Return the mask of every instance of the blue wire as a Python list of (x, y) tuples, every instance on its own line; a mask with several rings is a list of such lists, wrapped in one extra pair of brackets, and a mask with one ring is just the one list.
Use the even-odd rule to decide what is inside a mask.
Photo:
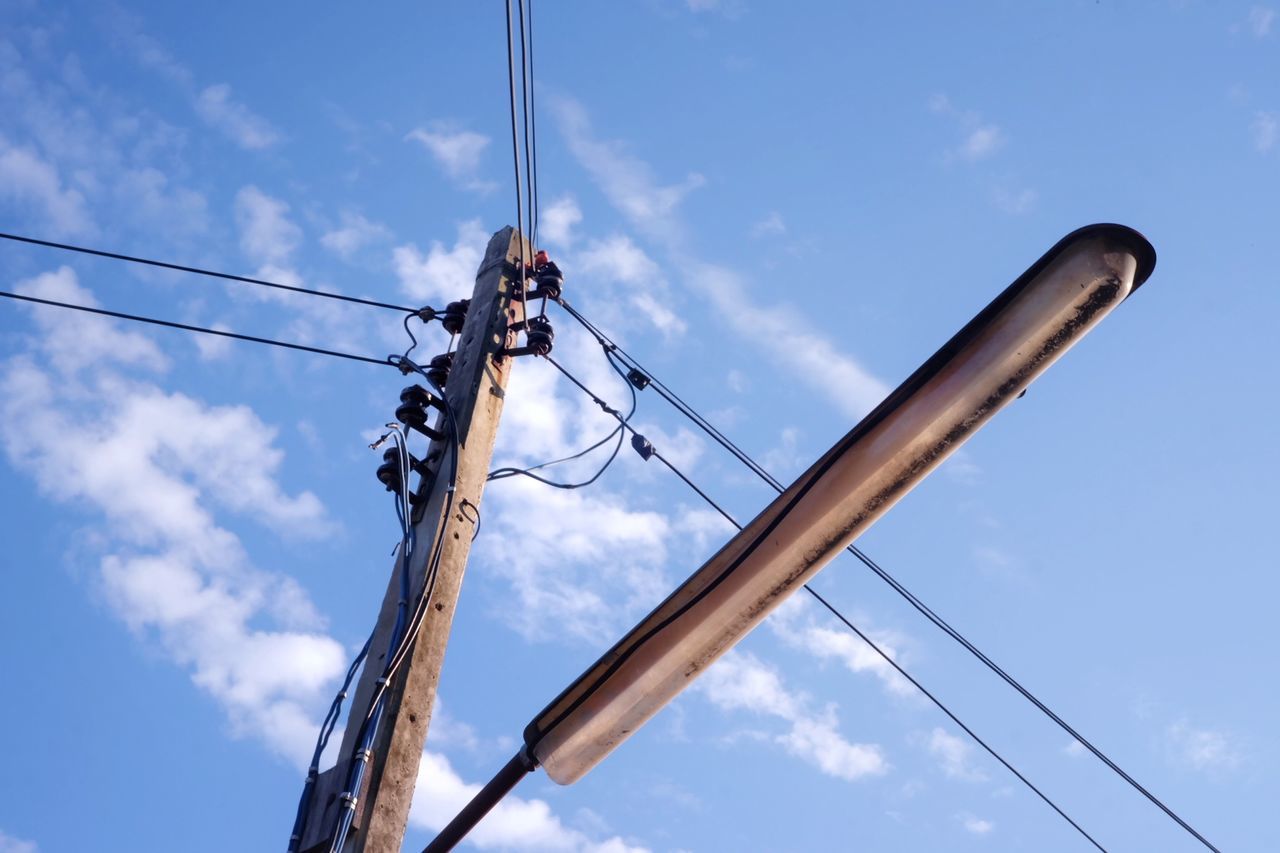
[[(413, 637), (420, 626), (433, 592), (442, 552), (443, 538), (437, 540), (431, 556), (423, 591), (409, 626), (403, 622), (409, 594), (409, 567), (412, 554), (416, 546), (416, 532), (411, 523), (411, 510), (406, 486), (402, 503), (397, 502), (397, 512), (402, 524), (401, 598), (384, 669), (369, 714), (363, 724), (361, 736), (351, 763), (345, 794), (348, 798), (343, 804), (330, 848), (330, 853), (341, 853), (351, 829), (355, 813), (355, 799), (361, 789), (365, 772), (383, 713), (387, 686), (408, 648), (405, 636)], [(454, 447), (451, 457), (450, 486), (447, 493), (444, 518), (451, 514), (457, 475), (457, 449), (458, 431), (456, 419), (442, 389), (417, 365), (405, 356), (390, 356), (387, 361), (405, 372), (416, 372), (423, 376), (442, 401), (446, 400), (445, 413)], [(401, 453), (402, 481), (407, 485), (409, 478), (409, 454), (397, 431), (396, 440)]]

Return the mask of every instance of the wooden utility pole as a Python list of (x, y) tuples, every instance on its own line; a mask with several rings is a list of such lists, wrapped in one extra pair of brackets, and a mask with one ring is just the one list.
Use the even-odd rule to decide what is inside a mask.
[[(428, 561), (439, 540), (442, 547), (436, 582), (422, 627), (411, 652), (385, 692), (385, 706), (362, 789), (355, 793), (355, 821), (343, 853), (397, 853), (401, 848), (442, 664), (492, 455), (512, 358), (494, 358), (505, 347), (511, 346), (508, 328), (524, 319), (523, 302), (512, 299), (521, 286), (518, 268), (520, 257), (533, 258), (521, 234), (508, 226), (492, 237), (481, 265), (444, 394), (456, 417), (458, 436), (457, 473), (451, 512), (443, 518), (453, 449), (447, 440), (435, 442), (431, 451), (442, 455), (433, 466), (438, 473), (415, 513), (417, 542), (410, 565), (411, 602), (416, 601), (423, 589)], [(368, 656), (356, 691), (336, 766), (319, 775), (300, 848), (305, 853), (328, 851), (335, 823), (339, 816), (360, 723), (368, 714), (370, 701), (386, 663), (386, 653), (400, 598), (399, 557), (383, 602)]]

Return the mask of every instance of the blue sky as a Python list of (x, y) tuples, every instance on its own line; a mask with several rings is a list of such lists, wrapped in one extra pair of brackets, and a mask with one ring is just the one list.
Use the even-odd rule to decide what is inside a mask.
[[(784, 480), (797, 474), (1051, 244), (1079, 225), (1114, 220), (1144, 231), (1161, 256), (1151, 281), (860, 541), (865, 550), (1224, 850), (1276, 850), (1277, 773), (1274, 512), (1280, 96), (1280, 22), (1272, 5), (1108, 2), (787, 6), (740, 0), (582, 4), (539, 2), (536, 14), (542, 240), (566, 272), (566, 296)], [(10, 769), (0, 812), (0, 852), (279, 850), (288, 833), (310, 742), (347, 660), (365, 639), (390, 569), (397, 522), (365, 443), (392, 414), (404, 378), (387, 369), (19, 306), (0, 304), (4, 685), (0, 719)], [(467, 295), (485, 240), (514, 217), (504, 33), (499, 4), (390, 4), (317, 13), (313, 4), (116, 5), (3, 0), (0, 12), (0, 229), (409, 304), (438, 304)], [(564, 789), (537, 774), (471, 839), (479, 850), (1084, 850), (1081, 838), (831, 619), (799, 600), (771, 620), (582, 782)], [(455, 627), (405, 849), (416, 850), (510, 755), (526, 721), (726, 537), (726, 528), (677, 481), (628, 451), (593, 489), (559, 493), (516, 478), (491, 484)], [(1194, 850), (1198, 845), (850, 559), (838, 559), (814, 584), (1111, 850)], [(2, 288), (381, 357), (405, 346), (396, 315), (6, 244), (0, 247)], [(611, 424), (544, 362), (517, 363), (495, 461), (532, 464), (590, 444)], [(636, 423), (641, 431), (742, 520), (764, 507), (771, 494), (646, 391)], [(614, 402), (626, 394), (592, 343), (555, 312), (558, 358)]]

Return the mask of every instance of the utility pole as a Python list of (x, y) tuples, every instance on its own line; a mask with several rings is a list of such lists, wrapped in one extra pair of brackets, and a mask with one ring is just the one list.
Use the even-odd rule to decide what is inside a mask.
[[(494, 357), (510, 346), (511, 326), (524, 320), (524, 302), (513, 298), (521, 288), (520, 259), (534, 257), (522, 235), (509, 226), (492, 236), (480, 268), (444, 393), (457, 421), (457, 477), (450, 516), (442, 518), (450, 483), (445, 476), (435, 476), (414, 512), (417, 543), (410, 566), (411, 601), (416, 601), (423, 589), (428, 561), (439, 540), (441, 552), (436, 582), (422, 627), (411, 651), (385, 692), (383, 715), (362, 789), (355, 794), (353, 827), (342, 853), (397, 853), (401, 848), (442, 665), (493, 451), (512, 358)], [(335, 823), (339, 817), (360, 722), (366, 717), (382, 671), (400, 597), (399, 557), (381, 607), (376, 629), (351, 708), (337, 765), (318, 776), (300, 848), (305, 853), (328, 851)], [(436, 472), (449, 471), (453, 449), (447, 438), (432, 444)]]

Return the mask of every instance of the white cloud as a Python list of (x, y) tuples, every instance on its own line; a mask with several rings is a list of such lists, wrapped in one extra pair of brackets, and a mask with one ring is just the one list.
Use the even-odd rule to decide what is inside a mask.
[[(468, 835), (467, 842), (481, 849), (517, 849), (525, 851), (555, 851), (559, 853), (647, 853), (647, 848), (633, 844), (616, 835), (598, 842), (583, 832), (565, 825), (545, 801), (508, 795)], [(480, 789), (481, 785), (464, 782), (444, 756), (427, 751), (421, 761), (410, 817), (411, 824), (429, 831), (439, 831), (461, 810)]]
[(981, 770), (971, 765), (972, 746), (966, 741), (948, 733), (940, 727), (936, 727), (931, 731), (926, 745), (929, 753), (937, 759), (943, 771), (947, 776), (968, 781), (984, 781), (987, 777)]
[(248, 107), (232, 98), (230, 85), (225, 84), (210, 85), (198, 94), (195, 101), (196, 112), (208, 124), (221, 132), (242, 148), (253, 150), (265, 149), (280, 141), (280, 135), (266, 120), (252, 112)]
[(1270, 151), (1280, 139), (1280, 119), (1273, 113), (1262, 111), (1257, 111), (1251, 126), (1255, 146), (1258, 151), (1263, 152)]
[(677, 207), (687, 194), (704, 185), (706, 179), (693, 172), (682, 183), (663, 186), (657, 182), (648, 164), (628, 154), (622, 145), (598, 140), (594, 137), (586, 111), (579, 103), (570, 99), (562, 98), (553, 102), (553, 108), (571, 152), (588, 171), (612, 203), (636, 224), (670, 240), (679, 241), (680, 233), (672, 219)]
[(666, 283), (657, 263), (629, 237), (618, 233), (602, 240), (593, 240), (582, 250), (574, 255), (575, 274), (601, 281), (646, 286)]
[(719, 313), (734, 328), (762, 347), (787, 371), (809, 383), (851, 419), (860, 418), (889, 394), (889, 387), (857, 362), (843, 353), (827, 338), (806, 330), (808, 325), (795, 309), (785, 304), (767, 305), (743, 296), (750, 289), (738, 272), (727, 267), (691, 261), (686, 267), (690, 283), (712, 302)]
[(483, 153), (490, 143), (489, 137), (476, 132), (454, 129), (449, 123), (436, 123), (431, 129), (417, 128), (406, 135), (406, 140), (418, 142), (428, 151), (449, 177), (469, 189), (487, 191), (496, 187), (495, 183), (479, 180), (478, 175)]
[(787, 228), (779, 212), (773, 211), (767, 217), (755, 223), (750, 230), (753, 237), (777, 236), (787, 233)]
[(1083, 756), (1087, 750), (1083, 743), (1074, 739), (1063, 748), (1063, 753), (1073, 758), (1077, 758)]
[[(767, 623), (775, 633), (791, 646), (803, 649), (821, 660), (835, 660), (855, 674), (870, 674), (877, 678), (889, 693), (899, 696), (914, 696), (917, 690), (884, 658), (859, 637), (843, 627), (836, 629), (817, 624), (814, 617), (815, 607), (800, 597), (793, 597), (776, 610)], [(869, 632), (878, 646), (892, 659), (898, 660), (899, 656), (896, 647), (904, 640), (898, 635), (883, 631)]]
[(176, 237), (203, 234), (208, 228), (208, 206), (205, 197), (199, 192), (173, 184), (169, 177), (156, 168), (143, 167), (120, 171), (114, 191), (120, 202), (131, 208), (137, 218), (148, 225), (166, 230)]
[(1011, 190), (1001, 187), (993, 191), (993, 199), (1000, 210), (1013, 215), (1022, 215), (1031, 211), (1038, 199), (1038, 193), (1030, 188), (1024, 188), (1020, 190)]
[(16, 147), (0, 135), (0, 198), (19, 205), (34, 213), (43, 220), (43, 225), (51, 229), (55, 236), (83, 234), (93, 229), (83, 194), (78, 190), (65, 186), (56, 167), (39, 156), (33, 149)]
[(37, 844), (31, 841), (23, 840), (19, 839), (0, 830), (0, 853), (38, 853), (38, 848)]
[(539, 238), (541, 242), (561, 248), (569, 248), (574, 240), (574, 230), (581, 222), (583, 218), (582, 212), (573, 197), (566, 195), (544, 208), (539, 205)]
[(1004, 145), (1006, 140), (1003, 131), (996, 124), (984, 121), (978, 112), (958, 109), (945, 94), (934, 94), (928, 101), (929, 108), (932, 112), (952, 119), (963, 136), (961, 144), (948, 152), (948, 156), (970, 161), (974, 161), (986, 158)]
[[(132, 630), (156, 643), (225, 709), (236, 733), (255, 736), (296, 763), (306, 761), (316, 729), (305, 709), (319, 707), (322, 692), (344, 667), (345, 652), (337, 642), (318, 631), (323, 622), (293, 579), (252, 567), (237, 536), (219, 518), (228, 514), (242, 517), (286, 535), (325, 535), (332, 527), (318, 499), (307, 491), (290, 497), (275, 480), (284, 454), (274, 446), (275, 431), (244, 406), (210, 406), (182, 394), (168, 393), (134, 375), (138, 370), (163, 371), (168, 363), (148, 338), (102, 318), (76, 318), (44, 310), (31, 311), (41, 336), (35, 351), (17, 355), (0, 364), (0, 440), (13, 467), (28, 472), (47, 498), (98, 511), (107, 524), (95, 536), (102, 549), (98, 578), (105, 600)], [(84, 304), (94, 303), (68, 268), (19, 283), (22, 292)]]
[(413, 244), (402, 245), (393, 250), (393, 263), (402, 292), (417, 300), (443, 308), (448, 302), (470, 297), (474, 289), (475, 277), (490, 237), (477, 219), (458, 224), (457, 238), (451, 250), (438, 241), (432, 241), (426, 256)]
[(851, 743), (840, 734), (834, 704), (815, 714), (808, 711), (804, 697), (788, 692), (776, 671), (748, 653), (730, 652), (714, 663), (697, 682), (698, 690), (722, 710), (744, 710), (780, 718), (790, 724), (790, 730), (772, 739), (790, 754), (816, 767), (824, 774), (849, 781), (883, 774), (890, 769), (881, 749), (877, 744)]
[[(232, 349), (232, 339), (227, 337), (203, 334), (195, 334), (192, 339), (197, 349), (200, 359), (207, 362), (220, 360), (229, 355)], [(208, 327), (217, 331), (232, 331), (224, 324), (215, 322)]]
[(965, 813), (960, 813), (957, 817), (964, 829), (971, 834), (982, 836), (990, 833), (995, 829), (995, 824), (988, 820), (979, 818), (971, 814)]
[(260, 264), (281, 264), (286, 262), (301, 242), (302, 231), (288, 216), (289, 206), (286, 202), (268, 195), (255, 186), (250, 185), (242, 188), (237, 194), (235, 201), (235, 218), (240, 231), (240, 245), (245, 254), (254, 262)]
[(1248, 25), (1251, 32), (1255, 37), (1263, 38), (1269, 35), (1276, 16), (1275, 10), (1260, 6), (1253, 6), (1248, 13)]
[(1208, 729), (1199, 729), (1192, 726), (1184, 719), (1165, 727), (1165, 739), (1173, 760), (1199, 771), (1216, 771), (1233, 769), (1240, 765), (1242, 758), (1240, 750), (1225, 733)]
[(975, 160), (988, 156), (1000, 147), (1004, 141), (1003, 133), (997, 126), (988, 124), (970, 130), (960, 150), (961, 155), (966, 159)]
[(320, 243), (327, 249), (347, 260), (356, 252), (374, 242), (389, 238), (390, 232), (384, 225), (370, 221), (361, 214), (345, 210), (341, 215), (341, 225), (327, 232), (320, 237)]
[[(631, 224), (659, 243), (669, 256), (666, 268), (684, 271), (684, 285), (709, 299), (716, 312), (735, 329), (763, 347), (781, 367), (805, 379), (851, 417), (860, 417), (887, 395), (888, 387), (821, 335), (804, 330), (809, 326), (791, 305), (763, 303), (751, 295), (749, 283), (733, 268), (702, 262), (687, 251), (684, 226), (678, 217), (677, 206), (688, 192), (703, 183), (697, 174), (678, 185), (660, 186), (648, 164), (627, 153), (621, 144), (595, 139), (586, 110), (574, 100), (560, 99), (553, 106), (571, 151), (613, 205), (631, 220)], [(601, 259), (638, 276), (656, 269), (656, 264), (632, 264), (621, 243)]]

